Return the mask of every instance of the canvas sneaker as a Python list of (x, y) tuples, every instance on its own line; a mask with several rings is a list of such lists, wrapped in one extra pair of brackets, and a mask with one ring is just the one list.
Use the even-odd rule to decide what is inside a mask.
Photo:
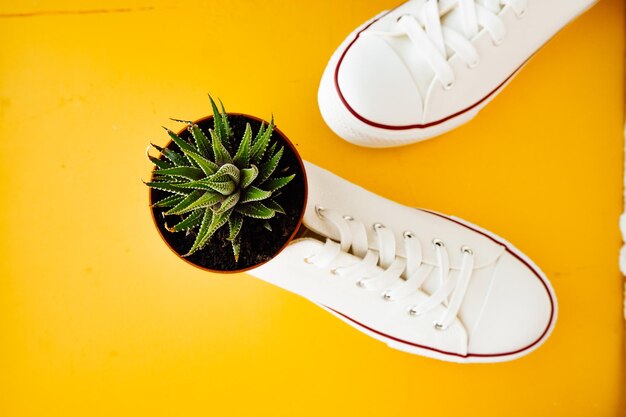
[(472, 119), (489, 101), (493, 99), (539, 49), (564, 26), (596, 2), (590, 0), (412, 0), (373, 18), (351, 33), (333, 55), (323, 74), (318, 95), (321, 114), (331, 129), (345, 140), (362, 146), (377, 147), (399, 146), (442, 134)]
[(310, 163), (305, 162), (309, 192), (304, 215), (302, 232), (275, 259), (249, 272), (255, 276), (308, 299), (360, 331), (399, 350), (452, 362), (497, 362), (511, 360), (527, 354), (543, 343), (552, 331), (557, 315), (557, 304), (551, 285), (538, 267), (518, 250), (499, 237), (462, 220), (426, 210), (407, 207), (374, 194)]

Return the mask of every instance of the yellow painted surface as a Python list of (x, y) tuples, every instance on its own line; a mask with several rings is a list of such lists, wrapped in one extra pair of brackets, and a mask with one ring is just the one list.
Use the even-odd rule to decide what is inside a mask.
[[(473, 122), (435, 140), (392, 150), (369, 150), (346, 144), (326, 127), (317, 110), (316, 91), (325, 62), (340, 41), (360, 22), (395, 3), (387, 0), (333, 1), (54, 0), (0, 0), (0, 201), (0, 416), (44, 416), (609, 416), (624, 415), (622, 289), (617, 260), (620, 238), (617, 227), (621, 204), (623, 106), (624, 2), (605, 0), (561, 32)], [(511, 363), (467, 366), (447, 363), (394, 351), (350, 328), (304, 300), (245, 275), (220, 277), (192, 268), (169, 251), (154, 229), (147, 205), (147, 192), (141, 181), (151, 169), (143, 154), (148, 141), (167, 142), (161, 124), (174, 127), (167, 117), (199, 118), (209, 113), (207, 92), (222, 98), (230, 110), (268, 117), (273, 112), (281, 129), (295, 141), (303, 157), (372, 190), (407, 205), (420, 206), (464, 217), (507, 238), (534, 259), (550, 277), (560, 302), (560, 317), (552, 338), (537, 352)]]

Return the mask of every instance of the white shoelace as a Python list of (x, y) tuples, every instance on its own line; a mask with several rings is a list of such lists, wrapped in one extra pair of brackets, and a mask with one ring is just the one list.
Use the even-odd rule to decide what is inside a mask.
[[(408, 37), (425, 60), (446, 89), (451, 89), (455, 81), (455, 74), (447, 59), (455, 53), (472, 69), (480, 64), (480, 58), (476, 48), (471, 41), (479, 32), (480, 28), (484, 28), (490, 35), (494, 44), (498, 45), (502, 43), (506, 34), (506, 26), (500, 18), (499, 14), (504, 6), (510, 6), (518, 17), (522, 18), (526, 14), (527, 0), (427, 0), (417, 15), (407, 14), (398, 18), (397, 30), (389, 32), (373, 31), (367, 31), (362, 34), (390, 37)], [(444, 24), (444, 16), (456, 7), (462, 18), (462, 33)]]
[[(439, 287), (424, 302), (410, 307), (408, 311), (411, 316), (419, 316), (441, 305), (446, 305), (446, 311), (442, 318), (434, 324), (436, 329), (445, 330), (452, 324), (457, 316), (470, 281), (474, 263), (474, 252), (468, 247), (462, 247), (462, 264), (456, 280), (451, 277), (448, 253), (444, 242), (436, 238), (432, 242), (436, 252), (437, 262), (436, 267), (423, 263), (421, 244), (412, 231), (406, 231), (403, 235), (406, 258), (396, 255), (396, 240), (393, 232), (378, 222), (372, 226), (376, 232), (378, 251), (370, 250), (365, 225), (354, 218), (323, 207), (316, 207), (318, 216), (336, 227), (340, 235), (340, 244), (328, 238), (318, 252), (304, 260), (321, 268), (330, 268), (332, 274), (349, 278), (358, 278), (357, 285), (365, 290), (381, 291), (383, 300), (395, 301), (409, 296), (419, 290), (435, 267), (438, 271)], [(351, 265), (339, 267), (331, 267), (342, 252), (351, 253), (361, 260)], [(384, 270), (377, 272), (377, 266)]]

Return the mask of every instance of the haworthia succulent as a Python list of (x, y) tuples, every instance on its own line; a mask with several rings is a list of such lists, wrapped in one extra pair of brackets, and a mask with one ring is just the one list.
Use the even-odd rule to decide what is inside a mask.
[(281, 193), (280, 189), (293, 180), (296, 174), (290, 174), (283, 168), (279, 168), (285, 149), (271, 140), (274, 129), (273, 116), (269, 124), (262, 123), (255, 135), (249, 122), (239, 137), (235, 135), (223, 104), (219, 100), (219, 109), (213, 98), (209, 97), (213, 116), (213, 128), (206, 130), (188, 120), (172, 119), (187, 124), (188, 140), (166, 128), (168, 136), (180, 151), (152, 145), (163, 157), (147, 156), (155, 166), (152, 182), (146, 182), (147, 186), (172, 194), (154, 203), (155, 207), (166, 208), (166, 219), (174, 216), (174, 226), (167, 228), (172, 232), (190, 232), (196, 237), (185, 257), (203, 249), (221, 228), (228, 224), (228, 233), (219, 235), (230, 243), (234, 259), (239, 259), (246, 228), (258, 221), (268, 232), (272, 230), (271, 219), (278, 214), (284, 215), (285, 211), (277, 199)]

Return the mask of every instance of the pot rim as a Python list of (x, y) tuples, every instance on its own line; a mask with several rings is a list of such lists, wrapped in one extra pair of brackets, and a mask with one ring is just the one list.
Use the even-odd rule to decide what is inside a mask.
[[(230, 274), (243, 273), (261, 266), (277, 257), (294, 239), (296, 234), (302, 225), (304, 214), (307, 205), (308, 193), (308, 182), (306, 172), (303, 161), (298, 151), (295, 146), (287, 136), (275, 125), (274, 130), (280, 137), (285, 144), (291, 149), (294, 154), (302, 172), (304, 188), (304, 196), (302, 209), (295, 227), (288, 239), (286, 241), (271, 258), (265, 261), (245, 268), (230, 270), (216, 270), (201, 266), (180, 255), (170, 244), (159, 228), (152, 207), (152, 197), (151, 188), (148, 188), (148, 196), (150, 212), (154, 225), (162, 239), (170, 250), (179, 258), (191, 265), (204, 271), (219, 274)], [(227, 116), (240, 116), (267, 124), (270, 124), (265, 120), (258, 117), (243, 113), (231, 112), (227, 112)], [(213, 119), (214, 115), (209, 115), (193, 121), (192, 123), (196, 124)], [(176, 132), (179, 136), (186, 131), (186, 127)], [(163, 148), (167, 148), (172, 144), (171, 138)], [(153, 176), (156, 167), (151, 170), (151, 176)]]

